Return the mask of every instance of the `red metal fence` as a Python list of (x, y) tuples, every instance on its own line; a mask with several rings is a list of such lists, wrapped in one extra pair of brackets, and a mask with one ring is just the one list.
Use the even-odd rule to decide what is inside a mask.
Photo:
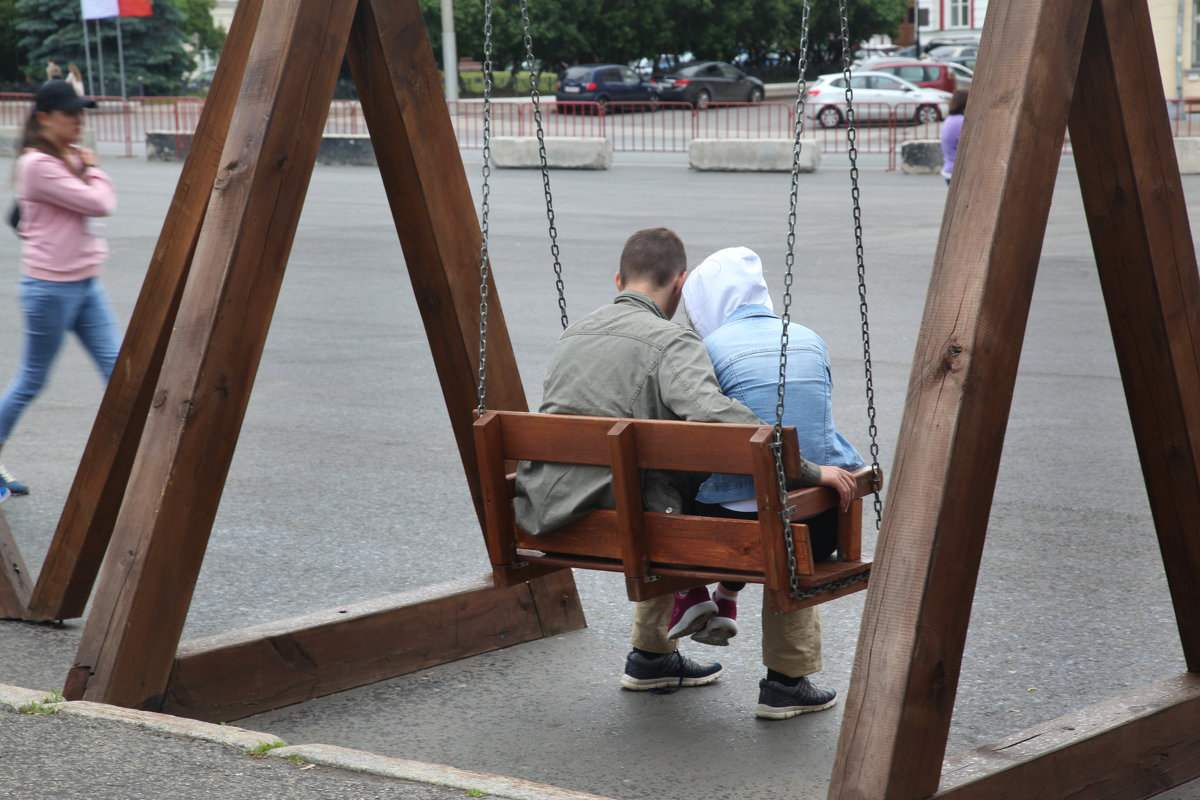
[[(616, 152), (686, 152), (693, 139), (793, 138), (796, 105), (789, 102), (714, 104), (705, 109), (695, 109), (684, 103), (635, 103), (599, 105), (595, 103), (561, 103), (544, 99), (540, 104), (544, 135), (559, 137), (597, 137), (610, 139)], [(161, 97), (130, 99), (97, 97), (98, 107), (88, 112), (87, 124), (100, 142), (122, 144), (127, 157), (144, 145), (147, 131), (194, 132), (204, 101), (193, 97)], [(918, 123), (916, 103), (889, 107), (883, 104), (855, 104), (858, 125), (855, 143), (859, 154), (887, 155), (889, 170), (894, 168), (902, 142), (913, 139), (938, 139), (941, 122)], [(494, 136), (533, 136), (536, 132), (534, 108), (530, 101), (493, 101), (490, 132)], [(459, 146), (470, 149), (481, 149), (483, 137), (482, 100), (460, 100), (447, 103)], [(367, 130), (358, 101), (331, 101), (325, 132), (331, 134), (365, 135)], [(848, 147), (846, 126), (821, 127), (810, 108), (805, 111), (804, 137), (816, 139), (824, 153), (847, 153)], [(1168, 100), (1168, 111), (1174, 136), (1200, 135), (1200, 99)], [(0, 94), (0, 127), (22, 126), (32, 106), (32, 94)]]

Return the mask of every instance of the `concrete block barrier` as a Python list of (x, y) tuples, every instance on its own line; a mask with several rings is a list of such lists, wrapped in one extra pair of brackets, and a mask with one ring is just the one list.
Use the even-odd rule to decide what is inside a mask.
[(190, 149), (194, 133), (190, 131), (146, 131), (146, 160), (151, 161), (181, 161), (185, 160)]
[(1200, 174), (1200, 137), (1176, 137), (1174, 141), (1179, 170), (1181, 174)]
[(377, 161), (369, 134), (326, 134), (322, 138), (317, 157), (317, 164), (328, 165), (377, 166)]
[[(563, 169), (605, 170), (611, 167), (613, 155), (612, 141), (602, 137), (544, 137), (548, 167)], [(491, 141), (492, 165), (503, 168), (541, 168), (537, 137), (494, 137)]]
[(926, 140), (909, 140), (902, 143), (901, 148), (901, 170), (907, 174), (933, 174), (940, 173), (943, 163), (943, 154), (941, 148), (940, 140), (930, 139)]
[[(781, 138), (773, 139), (721, 139), (701, 138), (691, 140), (689, 147), (689, 167), (699, 171), (778, 171), (791, 172), (793, 165), (793, 140)], [(799, 172), (813, 173), (820, 167), (821, 151), (816, 139), (802, 139), (799, 165)]]

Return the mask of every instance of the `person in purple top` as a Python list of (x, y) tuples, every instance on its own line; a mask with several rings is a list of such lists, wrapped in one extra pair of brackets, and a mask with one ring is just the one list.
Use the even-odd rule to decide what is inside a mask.
[(949, 104), (947, 117), (943, 124), (941, 134), (941, 146), (943, 153), (943, 165), (941, 174), (949, 185), (954, 165), (968, 97), (968, 89), (959, 89), (954, 93)]

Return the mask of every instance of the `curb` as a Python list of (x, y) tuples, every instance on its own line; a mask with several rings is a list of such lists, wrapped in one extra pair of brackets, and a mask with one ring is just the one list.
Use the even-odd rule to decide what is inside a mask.
[[(297, 757), (314, 764), (387, 778), (482, 792), (489, 796), (514, 800), (611, 800), (604, 797), (498, 775), (462, 770), (450, 766), (385, 757), (357, 750), (322, 744), (272, 747), (265, 755), (282, 758)], [(124, 722), (139, 728), (186, 738), (216, 743), (243, 751), (283, 742), (279, 736), (232, 726), (207, 723), (161, 713), (133, 709), (87, 701), (61, 701), (52, 704), (58, 708), (55, 714)], [(51, 698), (51, 693), (0, 684), (0, 706), (16, 712), (32, 703), (41, 703)]]

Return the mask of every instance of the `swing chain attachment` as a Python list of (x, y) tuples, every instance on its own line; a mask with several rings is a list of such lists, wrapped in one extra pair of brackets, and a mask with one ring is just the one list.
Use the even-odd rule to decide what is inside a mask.
[(481, 241), (479, 270), (480, 280), (480, 344), (478, 369), (477, 410), (480, 415), (486, 412), (486, 373), (488, 306), (490, 266), (489, 239), (489, 215), (491, 136), (492, 43), (492, 0), (485, 0), (484, 43), (484, 54), (483, 71), (484, 79), (482, 135)]
[(866, 288), (862, 219), (856, 145), (857, 131), (854, 112), (851, 67), (852, 63), (848, 16), (847, 0), (839, 0), (845, 93), (847, 105), (847, 134), (856, 253), (867, 406), (872, 467), (873, 502), (876, 519), (876, 530), (880, 531), (882, 516), (882, 502), (880, 494), (881, 474), (875, 409)]
[(777, 391), (776, 417), (771, 448), (774, 454), (780, 504), (780, 518), (786, 550), (790, 584), (790, 595), (794, 598), (803, 598), (797, 572), (797, 560), (791, 522), (793, 508), (788, 506), (787, 484), (783, 456), (783, 422), (789, 336), (791, 293), (795, 255), (796, 225), (799, 188), (799, 169), (804, 122), (806, 92), (806, 79), (810, 5), (808, 0), (804, 0), (802, 13), (799, 69), (795, 113), (790, 202), (787, 220), (787, 241), (786, 246), (779, 375)]
[(530, 66), (531, 98), (532, 102), (547, 215), (551, 250), (561, 325), (565, 331), (569, 324), (566, 306), (565, 293), (555, 219), (550, 183), (539, 88), (540, 70), (535, 69), (536, 61), (534, 55), (531, 25), (528, 9), (528, 0), (520, 0), (520, 5), (527, 62)]

